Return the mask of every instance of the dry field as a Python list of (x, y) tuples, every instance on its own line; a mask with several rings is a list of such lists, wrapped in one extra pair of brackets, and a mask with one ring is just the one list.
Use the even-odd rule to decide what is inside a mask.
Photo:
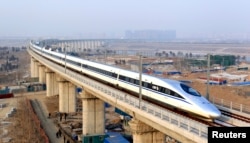
[(146, 51), (152, 52), (153, 51), (167, 51), (165, 52), (172, 51), (186, 51), (196, 53), (214, 53), (219, 54), (217, 53), (226, 54), (230, 54), (228, 53), (235, 54), (245, 54), (243, 55), (250, 53), (250, 44), (248, 43), (217, 43), (219, 44), (213, 43), (193, 43), (189, 42), (183, 43), (185, 42), (173, 43), (161, 42), (157, 43), (153, 42), (123, 42), (125, 43), (119, 42), (121, 43), (112, 43), (112, 44), (109, 48), (109, 49), (116, 50), (125, 50)]
[(7, 138), (11, 138), (10, 142), (13, 143), (18, 143), (16, 142), (23, 143), (28, 143), (32, 142), (37, 143), (42, 143), (44, 142), (43, 137), (40, 133), (40, 128), (35, 119), (34, 118), (35, 114), (27, 101), (27, 97), (23, 96), (19, 96), (14, 98), (6, 99), (6, 102), (11, 103), (6, 107), (5, 107), (8, 111), (5, 112), (9, 112), (11, 107), (16, 107), (16, 112), (11, 116), (8, 118), (4, 119), (5, 122), (12, 122), (6, 127), (7, 131), (7, 135), (3, 136), (3, 139)]

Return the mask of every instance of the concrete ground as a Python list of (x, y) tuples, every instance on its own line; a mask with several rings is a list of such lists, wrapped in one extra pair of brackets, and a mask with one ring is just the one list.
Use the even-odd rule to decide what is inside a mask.
[(59, 129), (56, 125), (52, 119), (48, 118), (48, 114), (47, 112), (39, 100), (35, 99), (33, 99), (32, 101), (32, 105), (34, 109), (34, 110), (36, 113), (41, 122), (42, 126), (46, 133), (48, 137), (50, 142), (53, 143), (64, 143), (63, 136), (59, 137), (57, 137), (56, 133), (57, 133)]

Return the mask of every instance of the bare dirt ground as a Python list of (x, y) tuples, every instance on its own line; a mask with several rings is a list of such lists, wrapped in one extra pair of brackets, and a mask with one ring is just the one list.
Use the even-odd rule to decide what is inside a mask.
[(4, 118), (2, 122), (9, 122), (11, 123), (7, 126), (5, 128), (7, 134), (4, 135), (1, 141), (9, 141), (13, 143), (16, 142), (20, 142), (25, 143), (34, 142), (41, 143), (45, 142), (45, 141), (42, 134), (41, 133), (40, 127), (37, 121), (39, 120), (34, 119), (35, 115), (26, 97), (22, 96), (21, 96), (9, 99), (5, 101), (11, 103), (9, 107), (8, 105), (6, 108), (7, 109), (6, 113), (10, 113), (10, 110), (7, 110), (11, 107), (12, 109), (12, 106), (16, 108), (16, 111), (11, 114), (8, 118)]
[(59, 111), (59, 96), (53, 96), (51, 97), (45, 97), (40, 101), (43, 101), (44, 104), (48, 112), (48, 113), (52, 113), (52, 115), (56, 115), (54, 114)]

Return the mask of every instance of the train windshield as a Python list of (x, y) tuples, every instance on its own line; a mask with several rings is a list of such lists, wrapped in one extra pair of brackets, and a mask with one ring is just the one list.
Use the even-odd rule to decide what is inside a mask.
[(184, 84), (180, 84), (182, 89), (186, 92), (194, 96), (199, 96), (200, 97), (201, 96), (199, 92), (192, 88)]

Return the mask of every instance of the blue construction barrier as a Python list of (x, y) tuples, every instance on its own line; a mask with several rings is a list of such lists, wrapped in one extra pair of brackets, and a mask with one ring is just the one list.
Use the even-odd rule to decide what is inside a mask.
[(232, 83), (229, 85), (234, 86), (249, 86), (250, 85), (250, 81), (247, 81), (243, 82), (238, 82)]
[(104, 143), (131, 143), (123, 137), (120, 133), (116, 132), (107, 132), (106, 135), (107, 133), (108, 137), (104, 139)]

